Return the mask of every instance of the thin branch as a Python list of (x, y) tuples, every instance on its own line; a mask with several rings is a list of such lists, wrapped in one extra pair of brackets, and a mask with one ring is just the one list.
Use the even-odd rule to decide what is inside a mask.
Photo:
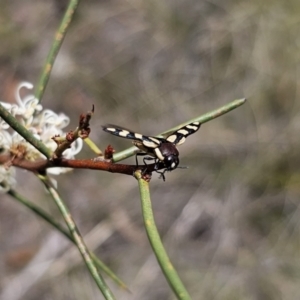
[[(118, 173), (128, 175), (133, 175), (137, 169), (146, 170), (146, 168), (149, 173), (155, 170), (155, 164), (143, 165), (135, 165), (115, 164), (104, 160), (94, 159), (84, 159), (80, 160), (72, 159), (43, 160), (31, 161), (19, 158), (12, 159), (10, 155), (4, 154), (0, 156), (0, 165), (9, 162), (13, 166), (21, 168), (30, 171), (42, 173), (44, 171), (49, 168), (58, 167), (62, 167), (78, 169), (90, 169), (109, 172), (114, 173)], [(158, 170), (164, 168), (163, 164), (158, 165)]]

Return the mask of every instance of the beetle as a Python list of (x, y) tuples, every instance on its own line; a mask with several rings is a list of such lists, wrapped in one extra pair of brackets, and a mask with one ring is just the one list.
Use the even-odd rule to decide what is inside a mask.
[[(178, 129), (170, 134), (165, 138), (154, 137), (152, 136), (148, 136), (138, 133), (132, 131), (119, 126), (109, 124), (102, 126), (104, 131), (119, 137), (135, 140), (132, 143), (143, 152), (136, 155), (148, 155), (152, 158), (144, 158), (144, 162), (146, 165), (145, 160), (154, 159), (155, 161), (155, 170), (162, 175), (162, 176), (165, 181), (164, 173), (167, 171), (171, 171), (177, 168), (179, 164), (179, 152), (177, 147), (186, 141), (186, 137), (194, 133), (200, 129), (201, 123), (197, 121), (195, 121)], [(162, 172), (158, 172), (159, 163), (163, 163), (165, 170)]]

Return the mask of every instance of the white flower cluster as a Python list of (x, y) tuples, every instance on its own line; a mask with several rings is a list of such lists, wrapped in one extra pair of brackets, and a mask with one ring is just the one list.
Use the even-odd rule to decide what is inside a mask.
[[(61, 113), (57, 114), (52, 111), (47, 109), (43, 110), (42, 106), (34, 95), (29, 95), (22, 99), (21, 100), (20, 91), (23, 87), (29, 89), (33, 89), (33, 84), (26, 82), (22, 82), (17, 88), (15, 97), (17, 103), (15, 104), (0, 102), (18, 121), (38, 139), (46, 145), (50, 150), (54, 151), (58, 145), (51, 139), (56, 135), (65, 136), (66, 133), (62, 131), (69, 123), (69, 117)], [(46, 158), (41, 153), (16, 132), (11, 130), (10, 126), (0, 117), (0, 149), (2, 153), (6, 152), (17, 153), (17, 149), (21, 147), (24, 154), (24, 158), (28, 160), (34, 160), (38, 158)], [(5, 192), (15, 185), (15, 173), (14, 169), (0, 164), (0, 192)], [(72, 145), (72, 147), (64, 152), (64, 158), (72, 159), (82, 148), (82, 139), (77, 139)], [(52, 168), (46, 171), (51, 174), (59, 174), (71, 170), (64, 168)]]

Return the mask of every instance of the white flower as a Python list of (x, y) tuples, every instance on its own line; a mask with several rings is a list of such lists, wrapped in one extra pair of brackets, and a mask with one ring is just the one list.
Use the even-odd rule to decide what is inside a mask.
[(36, 110), (37, 111), (41, 111), (42, 110), (42, 106), (43, 105), (39, 104), (39, 100), (33, 95), (30, 95), (26, 96), (22, 101), (20, 94), (20, 90), (24, 87), (28, 89), (33, 89), (33, 85), (31, 83), (27, 82), (23, 82), (17, 87), (15, 95), (17, 101), (19, 105), (19, 110), (17, 113), (24, 116), (25, 119), (28, 119), (32, 117)]
[(4, 193), (15, 186), (16, 182), (15, 177), (15, 169), (13, 168), (5, 168), (4, 166), (0, 166), (0, 193)]
[[(27, 82), (23, 82), (16, 88), (16, 104), (0, 102), (17, 120), (39, 140), (45, 144), (50, 150), (54, 151), (57, 146), (52, 138), (56, 135), (64, 136), (67, 134), (62, 130), (69, 124), (70, 120), (69, 117), (62, 113), (58, 114), (48, 109), (43, 110), (43, 108), (38, 99), (32, 94), (28, 95), (22, 99), (20, 95), (20, 90), (23, 88), (32, 89), (33, 85)], [(11, 132), (9, 125), (0, 118), (0, 149), (1, 149), (15, 153), (18, 146), (22, 145), (22, 149), (24, 149), (24, 158), (28, 160), (34, 160), (38, 158), (44, 158), (44, 156), (21, 136), (16, 132)], [(6, 169), (2, 166), (0, 166), (0, 191), (7, 190), (14, 182), (13, 177), (15, 172)], [(83, 143), (81, 139), (77, 139), (71, 146), (72, 147), (63, 153), (65, 158), (72, 159), (77, 153), (81, 151)], [(53, 168), (48, 170), (48, 173), (59, 174), (71, 170), (66, 168)]]

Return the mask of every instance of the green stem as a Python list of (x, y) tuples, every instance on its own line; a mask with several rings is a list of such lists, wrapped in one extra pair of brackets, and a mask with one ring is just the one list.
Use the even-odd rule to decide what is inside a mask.
[(141, 200), (143, 217), (146, 230), (150, 243), (159, 264), (170, 286), (178, 299), (183, 300), (190, 300), (191, 298), (184, 286), (172, 264), (169, 258), (163, 245), (156, 226), (155, 222), (151, 203), (149, 187), (149, 183), (142, 179), (140, 171), (136, 171), (135, 175), (138, 180)]
[[(21, 203), (50, 224), (76, 245), (76, 243), (73, 237), (62, 225), (57, 222), (46, 212), (42, 209), (37, 206), (33, 203), (29, 201), (21, 195), (15, 191), (10, 189), (7, 193), (14, 199)], [(128, 290), (127, 286), (105, 265), (95, 254), (91, 252), (90, 254), (96, 265), (104, 272), (113, 280), (114, 280), (116, 284), (118, 284), (120, 288), (123, 288)]]
[(77, 227), (67, 207), (64, 203), (60, 196), (47, 177), (39, 175), (40, 180), (42, 181), (54, 200), (59, 209), (62, 214), (64, 219), (75, 242), (77, 247), (79, 250), (85, 262), (88, 269), (96, 283), (106, 300), (116, 300), (109, 288), (106, 284), (104, 280), (98, 271), (93, 261), (89, 251), (85, 244)]
[(47, 148), (44, 144), (33, 136), (31, 132), (27, 130), (24, 126), (19, 123), (16, 118), (12, 115), (0, 104), (0, 117), (6, 122), (17, 132), (27, 141), (34, 147), (38, 150), (48, 158), (50, 158), (52, 154), (51, 150)]
[(35, 92), (35, 97), (41, 101), (48, 81), (56, 58), (60, 48), (66, 35), (68, 29), (70, 25), (79, 2), (79, 0), (71, 0), (68, 6), (60, 25), (55, 36), (55, 38), (49, 53), (37, 86)]
[[(205, 114), (195, 118), (188, 121), (161, 133), (162, 134), (160, 134), (156, 136), (160, 137), (164, 134), (171, 132), (173, 132), (184, 126), (193, 122), (197, 121), (203, 124), (224, 114), (240, 106), (246, 102), (246, 99), (239, 99), (231, 102), (217, 109)], [(113, 162), (117, 162), (125, 159), (136, 154), (137, 150), (138, 151), (136, 147), (131, 147), (123, 151), (117, 153), (113, 155)]]

